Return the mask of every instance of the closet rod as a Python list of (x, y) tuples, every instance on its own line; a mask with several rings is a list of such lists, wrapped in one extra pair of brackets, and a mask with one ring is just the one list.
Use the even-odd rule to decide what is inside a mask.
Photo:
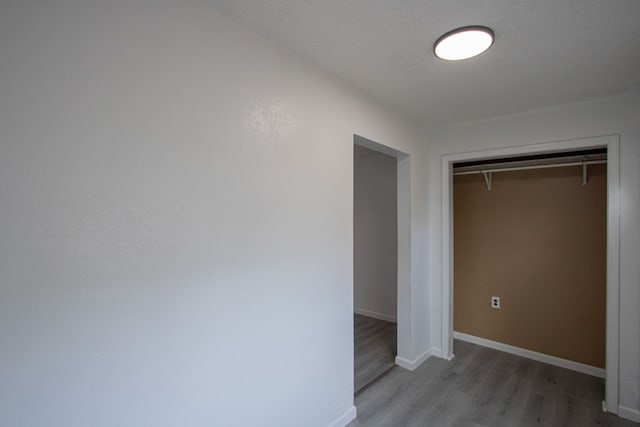
[(554, 164), (538, 165), (517, 167), (501, 168), (487, 169), (468, 171), (458, 172), (453, 173), (454, 176), (461, 175), (466, 175), (486, 173), (527, 170), (549, 168), (565, 167), (574, 166), (592, 165), (599, 164), (606, 164), (608, 160), (599, 160), (597, 161), (591, 161), (566, 163)]

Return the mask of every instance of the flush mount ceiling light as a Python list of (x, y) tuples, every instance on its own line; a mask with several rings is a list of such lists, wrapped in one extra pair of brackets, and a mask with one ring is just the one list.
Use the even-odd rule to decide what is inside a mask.
[(467, 59), (478, 55), (490, 48), (494, 40), (494, 33), (490, 28), (482, 26), (467, 26), (452, 30), (439, 37), (434, 44), (434, 54), (439, 58), (453, 61)]

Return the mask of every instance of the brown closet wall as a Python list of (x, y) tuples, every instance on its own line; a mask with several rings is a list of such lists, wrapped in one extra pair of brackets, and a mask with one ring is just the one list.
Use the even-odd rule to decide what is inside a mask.
[[(492, 191), (487, 190), (482, 175), (454, 176), (454, 330), (460, 332), (601, 368), (605, 367), (606, 226), (606, 165), (589, 166), (588, 184), (583, 187), (581, 181), (581, 167), (575, 167), (494, 173)], [(490, 296), (500, 296), (501, 310), (490, 308)]]

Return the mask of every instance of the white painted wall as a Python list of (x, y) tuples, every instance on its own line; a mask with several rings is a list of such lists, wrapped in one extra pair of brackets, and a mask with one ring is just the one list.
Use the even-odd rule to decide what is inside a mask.
[[(354, 308), (357, 313), (392, 321), (396, 321), (397, 301), (397, 187), (396, 158), (370, 150), (370, 156), (355, 159), (354, 164)], [(365, 147), (358, 150), (367, 150)]]
[(621, 182), (620, 303), (620, 411), (629, 417), (640, 417), (640, 281), (640, 226), (640, 139), (640, 91), (578, 104), (550, 108), (432, 131), (429, 136), (429, 204), (431, 237), (429, 262), (431, 287), (431, 334), (433, 345), (439, 347), (441, 342), (442, 261), (441, 254), (442, 237), (441, 222), (442, 197), (441, 190), (441, 155), (450, 154), (610, 134), (620, 134), (621, 160)]
[(353, 409), (352, 263), (353, 209), (353, 133), (410, 153), (401, 170), (411, 174), (411, 277), (404, 314), (407, 326), (400, 334), (399, 355), (413, 360), (430, 346), (425, 258), (427, 260), (426, 148), (420, 135), (399, 117), (214, 12), (200, 1), (138, 0), (56, 0), (45, 2), (9, 0), (0, 4), (0, 426), (200, 426), (326, 426)]

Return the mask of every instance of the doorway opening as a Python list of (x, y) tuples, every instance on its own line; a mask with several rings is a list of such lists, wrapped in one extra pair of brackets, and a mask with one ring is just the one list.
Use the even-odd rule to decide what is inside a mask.
[[(605, 339), (605, 357), (604, 370), (582, 371), (593, 375), (605, 377), (605, 407), (610, 412), (617, 413), (618, 403), (618, 353), (619, 271), (618, 267), (619, 249), (619, 203), (618, 199), (619, 179), (619, 144), (617, 135), (588, 138), (476, 152), (453, 154), (443, 156), (442, 173), (443, 209), (442, 213), (443, 239), (442, 336), (443, 355), (448, 358), (453, 358), (453, 321), (454, 251), (453, 220), (453, 167), (462, 163), (473, 166), (476, 162), (485, 162), (489, 159), (502, 159), (526, 156), (554, 155), (563, 152), (603, 149), (606, 154), (606, 185), (606, 237), (606, 263), (604, 275), (606, 276)], [(481, 172), (487, 189), (493, 184), (491, 175)], [(493, 302), (487, 298), (487, 306)], [(576, 365), (567, 367), (577, 370)]]
[(356, 135), (354, 139), (353, 258), (354, 277), (353, 281), (354, 321), (354, 393), (358, 393), (394, 367), (398, 351), (405, 307), (401, 302), (406, 288), (408, 245), (406, 229), (409, 225), (407, 216), (408, 176), (406, 172), (406, 155)]

